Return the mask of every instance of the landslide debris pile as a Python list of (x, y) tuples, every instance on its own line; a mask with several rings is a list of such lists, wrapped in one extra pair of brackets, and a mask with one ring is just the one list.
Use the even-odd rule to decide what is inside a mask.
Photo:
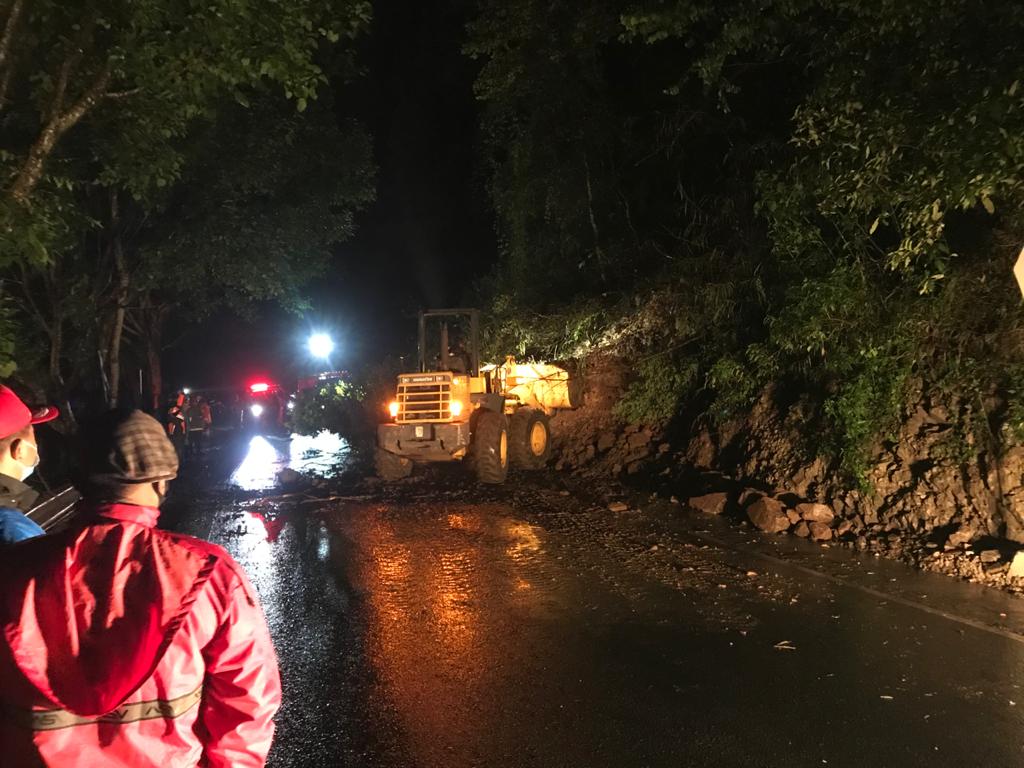
[(1024, 448), (995, 438), (984, 444), (957, 429), (969, 404), (932, 402), (924, 393), (906, 415), (898, 431), (877, 445), (867, 474), (860, 486), (840, 471), (838, 462), (824, 457), (821, 419), (807, 399), (787, 403), (776, 391), (766, 391), (747, 417), (680, 436), (668, 425), (626, 425), (615, 417), (614, 404), (626, 375), (622, 361), (606, 360), (595, 363), (588, 373), (584, 408), (559, 415), (554, 422), (556, 468), (586, 475), (611, 476), (658, 489), (702, 513), (727, 515), (770, 533), (788, 533), (818, 542), (830, 542), (910, 562), (920, 567), (1024, 593)]

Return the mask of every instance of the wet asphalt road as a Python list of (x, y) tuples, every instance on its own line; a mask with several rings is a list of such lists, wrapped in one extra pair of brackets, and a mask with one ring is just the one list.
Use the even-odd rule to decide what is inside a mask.
[(271, 766), (822, 766), (1020, 766), (1024, 757), (1024, 601), (834, 548), (822, 549), (796, 539), (762, 537), (655, 502), (641, 512), (609, 513), (601, 496), (558, 475), (526, 476), (501, 489), (479, 489), (456, 474), (324, 503), (301, 504), (302, 499), (266, 500), (275, 470), (286, 464), (304, 470), (346, 459), (346, 447), (336, 442), (257, 440), (225, 445), (185, 469), (165, 514), (167, 526), (220, 542), (245, 566), (260, 594), (279, 653), (285, 690)]

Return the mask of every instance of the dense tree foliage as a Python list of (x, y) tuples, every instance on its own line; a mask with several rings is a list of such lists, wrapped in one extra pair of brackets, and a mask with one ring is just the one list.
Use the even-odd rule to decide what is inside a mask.
[[(161, 0), (53, 2), (10, 1), (0, 13), (0, 123), (3, 127), (0, 171), (6, 180), (0, 202), (0, 264), (4, 301), (0, 318), (0, 369), (10, 370), (14, 358), (59, 396), (99, 369), (110, 401), (117, 401), (124, 336), (150, 361), (155, 396), (160, 387), (159, 358), (163, 329), (171, 312), (195, 318), (223, 303), (238, 307), (265, 298), (298, 307), (300, 286), (324, 268), (332, 245), (351, 234), (353, 213), (373, 195), (369, 140), (357, 125), (340, 122), (321, 97), (331, 79), (335, 84), (355, 75), (351, 42), (369, 22), (370, 4), (361, 0), (220, 0), (199, 4)], [(19, 320), (17, 348), (11, 348), (12, 319)], [(47, 359), (32, 359), (38, 349), (48, 349)]]
[(494, 300), (496, 346), (558, 357), (602, 345), (636, 359), (638, 379), (621, 410), (627, 418), (669, 418), (695, 403), (718, 418), (743, 411), (770, 381), (786, 392), (816, 395), (833, 427), (830, 447), (857, 473), (867, 445), (880, 436), (920, 390), (944, 391), (963, 406), (965, 429), (988, 429), (991, 408), (1018, 410), (1013, 394), (1022, 366), (1019, 294), (1009, 272), (1024, 230), (1024, 87), (1021, 83), (1024, 8), (1005, 0), (980, 7), (962, 0), (936, 0), (914, 4), (844, 0), (599, 0), (559, 2), (481, 0), (467, 52), (482, 62), (476, 90), (484, 105), (493, 194), (502, 238), (502, 263), (484, 290)]

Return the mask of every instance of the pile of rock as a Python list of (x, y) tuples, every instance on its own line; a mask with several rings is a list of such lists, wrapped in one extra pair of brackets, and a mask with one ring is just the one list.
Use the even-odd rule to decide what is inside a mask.
[[(824, 504), (812, 502), (800, 502), (790, 507), (785, 501), (751, 490), (741, 493), (736, 503), (752, 524), (760, 530), (770, 533), (790, 532), (800, 537), (818, 541), (827, 541), (849, 532), (851, 528), (849, 521), (840, 521), (838, 527), (833, 527), (837, 517), (830, 507)], [(706, 514), (721, 514), (729, 509), (730, 499), (728, 492), (717, 492), (690, 498), (687, 502), (687, 506)]]
[(904, 561), (922, 569), (946, 574), (1018, 593), (1024, 593), (1024, 550), (985, 536), (983, 531), (972, 525), (961, 525), (941, 539), (894, 528), (884, 529), (875, 522), (865, 523), (856, 516), (852, 519), (838, 516), (828, 504), (791, 500), (792, 496), (776, 497), (749, 488), (738, 494), (723, 491), (707, 493), (687, 499), (686, 506), (708, 516), (732, 513), (747, 520), (760, 530), (770, 533), (788, 533), (819, 542), (834, 542), (866, 553)]
[(652, 459), (665, 454), (670, 450), (670, 444), (660, 441), (658, 432), (653, 427), (637, 425), (628, 425), (618, 430), (609, 429), (581, 438), (580, 433), (557, 439), (558, 457), (555, 468), (560, 471), (582, 469), (592, 465), (615, 476), (636, 474)]
[[(552, 420), (555, 468), (602, 480), (612, 478), (668, 494), (691, 495), (687, 505), (706, 514), (730, 513), (767, 532), (786, 532), (818, 542), (834, 541), (861, 551), (902, 560), (978, 582), (1024, 589), (1024, 554), (1012, 569), (1016, 553), (1024, 551), (1024, 447), (1007, 440), (976, 445), (957, 431), (975, 403), (934, 399), (920, 384), (914, 407), (908, 409), (896, 432), (873, 448), (873, 457), (860, 486), (854, 487), (833, 458), (821, 457), (817, 438), (825, 421), (820, 403), (807, 394), (796, 399), (769, 386), (750, 411), (737, 419), (704, 426), (669, 445), (662, 425), (624, 425), (615, 412), (634, 370), (627, 360), (605, 356), (590, 362), (584, 408), (560, 413)], [(1001, 412), (994, 405), (986, 406), (986, 413)]]

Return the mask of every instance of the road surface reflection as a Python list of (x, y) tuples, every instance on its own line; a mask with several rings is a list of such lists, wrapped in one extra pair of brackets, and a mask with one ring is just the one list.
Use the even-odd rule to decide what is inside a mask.
[(508, 676), (522, 671), (512, 639), (523, 627), (550, 615), (553, 575), (559, 570), (545, 549), (541, 531), (536, 526), (508, 517), (505, 508), (490, 505), (460, 506), (449, 507), (437, 520), (441, 535), (431, 538), (422, 537), (422, 521), (407, 512), (393, 515), (387, 506), (370, 506), (347, 510), (346, 519), (333, 521), (348, 540), (358, 542), (347, 564), (359, 593), (367, 597), (366, 654), (380, 683), (378, 705), (397, 716), (418, 765), (438, 765), (452, 745), (460, 743), (463, 753), (483, 746), (478, 734), (501, 728), (503, 701), (500, 692), (509, 690)]
[(231, 475), (229, 483), (249, 492), (267, 490), (276, 486), (278, 473), (284, 469), (330, 477), (335, 467), (342, 463), (349, 451), (348, 442), (343, 438), (326, 430), (314, 436), (294, 434), (287, 438), (259, 435), (252, 436), (245, 457)]

